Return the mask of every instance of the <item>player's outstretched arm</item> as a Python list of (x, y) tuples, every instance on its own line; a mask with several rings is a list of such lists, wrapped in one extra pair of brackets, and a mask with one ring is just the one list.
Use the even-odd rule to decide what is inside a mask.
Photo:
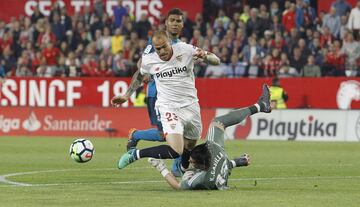
[(181, 189), (181, 185), (180, 184), (174, 176), (167, 168), (163, 160), (153, 158), (149, 158), (148, 161), (150, 164), (158, 170), (167, 182), (172, 188), (176, 190), (180, 190)]
[(220, 58), (216, 56), (216, 55), (212, 53), (199, 48), (198, 48), (195, 54), (194, 55), (195, 57), (200, 58), (206, 63), (212, 65), (219, 65), (220, 63)]
[(135, 72), (133, 76), (129, 87), (125, 94), (125, 95), (114, 96), (111, 101), (111, 102), (114, 107), (118, 107), (129, 99), (130, 96), (139, 88), (142, 83), (144, 75), (143, 76), (140, 72), (139, 62), (141, 63), (141, 59), (140, 59), (138, 63), (138, 67), (139, 69)]

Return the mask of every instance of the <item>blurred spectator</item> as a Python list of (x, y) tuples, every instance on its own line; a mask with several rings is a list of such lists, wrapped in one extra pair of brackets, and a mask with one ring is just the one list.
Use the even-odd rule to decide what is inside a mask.
[(62, 9), (61, 7), (60, 14), (60, 21), (62, 25), (64, 25), (66, 32), (72, 30), (72, 26), (71, 19), (67, 14), (66, 8), (64, 6)]
[(276, 33), (276, 32), (280, 32), (282, 34), (285, 29), (284, 28), (283, 24), (281, 23), (278, 15), (276, 15), (272, 17), (272, 21), (271, 25), (269, 29), (273, 32)]
[(193, 32), (193, 37), (190, 41), (190, 44), (194, 45), (198, 47), (201, 47), (201, 49), (204, 43), (204, 39), (201, 35), (201, 33), (199, 29), (195, 29)]
[(21, 57), (19, 57), (17, 63), (16, 76), (19, 77), (29, 77), (33, 76), (33, 74), (31, 70), (31, 61), (29, 55), (26, 51), (23, 51), (21, 55)]
[[(107, 27), (105, 27), (103, 31), (103, 35), (100, 39), (100, 46), (101, 44), (100, 49), (103, 50), (109, 50), (111, 49), (112, 41), (112, 37), (110, 35), (110, 29)], [(120, 40), (119, 36), (117, 35), (115, 36), (118, 36), (118, 39), (116, 40)]]
[(243, 12), (240, 16), (240, 20), (246, 24), (250, 17), (250, 6), (248, 5), (244, 5)]
[(261, 52), (260, 48), (257, 43), (255, 38), (253, 37), (249, 37), (248, 40), (248, 45), (245, 46), (242, 52), (242, 53), (244, 60), (247, 64), (251, 64), (255, 57), (257, 58), (260, 57)]
[(296, 47), (293, 50), (293, 54), (290, 59), (290, 67), (293, 67), (298, 71), (296, 72), (300, 74), (301, 71), (303, 66), (306, 64), (306, 60), (303, 57), (301, 53), (301, 52), (300, 48)]
[(214, 65), (209, 65), (206, 70), (205, 75), (205, 77), (210, 78), (221, 78), (225, 77), (225, 70), (227, 66), (226, 64), (222, 62), (220, 65), (212, 66)]
[(279, 8), (279, 5), (277, 1), (272, 1), (270, 7), (270, 16), (272, 20), (275, 16), (276, 16), (278, 20), (280, 20), (282, 16), (282, 12)]
[(38, 20), (44, 18), (44, 16), (40, 11), (38, 6), (34, 6), (36, 7), (33, 7), (33, 13), (31, 17), (31, 22), (34, 24), (38, 22)]
[(279, 69), (281, 64), (281, 60), (279, 51), (277, 48), (273, 48), (275, 49), (272, 49), (271, 54), (268, 55), (265, 59), (263, 68), (264, 70), (264, 76), (271, 77), (277, 76), (277, 73)]
[(45, 62), (47, 66), (45, 73), (46, 78), (47, 77), (51, 77), (54, 76), (57, 71), (57, 60), (60, 52), (58, 48), (54, 47), (54, 46), (53, 42), (49, 42), (45, 45), (47, 46), (42, 50), (42, 54), (45, 59)]
[(3, 66), (2, 65), (1, 63), (0, 66), (0, 90), (2, 86), (5, 82), (5, 71)]
[(305, 32), (305, 29), (309, 28), (313, 28), (315, 19), (316, 17), (316, 13), (314, 9), (310, 5), (310, 0), (296, 0), (297, 4), (296, 15), (296, 25), (297, 29), (301, 32)]
[(3, 50), (3, 52), (1, 56), (0, 57), (1, 64), (3, 67), (5, 72), (5, 76), (8, 77), (9, 77), (15, 74), (16, 66), (16, 58), (13, 56), (12, 51), (10, 45), (7, 45)]
[(33, 75), (33, 74), (29, 68), (27, 66), (23, 65), (19, 65), (16, 71), (16, 77), (32, 77)]
[(38, 38), (38, 47), (42, 48), (47, 47), (45, 46), (49, 43), (56, 44), (56, 37), (52, 32), (50, 25), (48, 25), (45, 30), (45, 32), (41, 33), (40, 34)]
[(105, 60), (101, 59), (99, 65), (99, 69), (97, 71), (96, 76), (103, 77), (109, 77), (113, 76), (113, 72)]
[(146, 105), (145, 101), (146, 95), (146, 91), (145, 87), (140, 87), (136, 92), (136, 97), (134, 102), (133, 103), (134, 107), (145, 107)]
[(335, 76), (345, 76), (345, 70), (344, 66), (345, 62), (344, 57), (340, 54), (340, 50), (337, 50), (336, 46), (335, 45), (331, 45), (328, 50), (325, 57), (325, 63), (323, 67), (324, 71), (326, 74), (324, 75)]
[(99, 16), (95, 15), (93, 19), (93, 21), (90, 26), (90, 32), (93, 40), (96, 39), (96, 31), (98, 30), (102, 31), (104, 28), (103, 22), (100, 20)]
[(347, 28), (347, 17), (345, 16), (341, 16), (341, 17), (340, 21), (341, 19), (340, 34), (340, 39), (344, 39), (345, 38), (345, 34), (350, 30)]
[(76, 77), (80, 76), (81, 72), (80, 65), (80, 61), (77, 57), (76, 59), (75, 53), (71, 52), (72, 53), (69, 53), (68, 57), (65, 61), (65, 67), (66, 65), (65, 72), (65, 76), (68, 77)]
[(296, 27), (296, 5), (292, 3), (289, 2), (291, 1), (286, 1), (285, 8), (286, 8), (284, 12), (283, 11), (282, 19), (282, 23), (284, 26), (285, 29), (289, 34), (291, 30)]
[(215, 19), (213, 27), (216, 28), (220, 25), (217, 24), (221, 24), (221, 25), (225, 31), (228, 27), (230, 22), (230, 18), (227, 16), (225, 14), (224, 10), (220, 9), (218, 13), (218, 17)]
[(210, 40), (210, 42), (211, 46), (218, 45), (219, 41), (219, 37), (216, 35), (214, 35), (214, 30), (212, 28), (208, 28), (206, 34), (206, 38)]
[(88, 53), (85, 58), (83, 64), (81, 66), (81, 76), (89, 77), (93, 77), (97, 75), (97, 68), (98, 66), (96, 61), (91, 54)]
[(290, 62), (286, 53), (282, 53), (281, 55), (281, 59), (279, 69), (277, 76), (280, 77), (297, 77), (298, 75), (298, 73), (296, 69), (290, 66)]
[(65, 40), (66, 29), (64, 25), (60, 23), (60, 17), (56, 12), (53, 17), (53, 23), (51, 24), (51, 28), (53, 33), (55, 36), (58, 43), (59, 43)]
[(146, 14), (142, 14), (141, 17), (141, 18), (135, 25), (135, 29), (137, 32), (140, 39), (146, 39), (148, 38), (148, 34), (151, 28), (151, 23), (150, 23)]
[(128, 15), (128, 13), (126, 9), (123, 5), (123, 1), (122, 0), (118, 0), (118, 5), (114, 7), (113, 6), (114, 23), (114, 24), (116, 28), (120, 28), (122, 25), (124, 16)]
[(345, 61), (346, 71), (345, 71), (347, 76), (356, 76), (358, 67), (357, 65), (358, 63), (358, 59), (360, 56), (360, 43), (355, 41), (353, 35), (350, 33), (348, 33), (346, 38), (340, 51), (341, 56), (342, 55), (345, 55)]
[(271, 101), (271, 105), (272, 109), (285, 109), (287, 108), (286, 103), (288, 100), (288, 96), (285, 90), (284, 89), (280, 84), (280, 83), (279, 79), (275, 77), (275, 78), (272, 79), (272, 84), (269, 89), (270, 89), (271, 98), (270, 96)]
[(306, 42), (305, 39), (301, 38), (302, 39), (299, 39), (297, 47), (299, 48), (301, 55), (303, 59), (307, 59), (307, 58), (311, 53), (307, 45), (306, 46)]
[(247, 36), (252, 36), (250, 35), (255, 34), (259, 37), (262, 37), (264, 33), (266, 27), (265, 26), (263, 23), (262, 19), (258, 17), (258, 9), (254, 8), (252, 8), (250, 12), (250, 18), (247, 22), (246, 27), (246, 32)]
[(350, 12), (352, 8), (350, 4), (345, 0), (336, 0), (332, 3), (331, 7), (335, 8), (336, 10), (336, 15), (340, 16), (344, 16), (345, 15), (349, 12)]
[(115, 76), (120, 77), (126, 77), (130, 75), (130, 71), (128, 67), (127, 66), (127, 60), (123, 58), (123, 53), (120, 49), (117, 54), (114, 57), (113, 63), (113, 67), (112, 68), (115, 75)]
[(315, 59), (313, 55), (309, 55), (307, 59), (307, 65), (304, 66), (301, 72), (301, 76), (306, 77), (321, 77), (321, 70), (319, 66), (315, 64)]
[(326, 26), (325, 25), (322, 29), (322, 33), (320, 37), (320, 44), (322, 48), (326, 48), (330, 45), (331, 45), (334, 40), (334, 37), (330, 32), (329, 28)]
[(340, 33), (340, 29), (341, 25), (340, 16), (336, 15), (336, 9), (333, 7), (331, 7), (329, 12), (330, 13), (325, 15), (323, 20), (322, 25), (323, 29), (325, 27), (329, 28), (331, 34), (336, 38), (338, 38)]
[(103, 0), (94, 0), (94, 11), (97, 17), (99, 17), (101, 19), (103, 17), (104, 11), (104, 7)]
[(183, 22), (184, 22), (183, 26), (182, 35), (186, 37), (187, 39), (191, 39), (192, 35), (194, 31), (193, 32), (194, 25), (195, 23), (191, 20), (188, 18), (188, 13), (185, 11), (183, 11)]
[(197, 13), (195, 19), (194, 27), (195, 29), (199, 29), (201, 33), (202, 36), (206, 36), (207, 29), (206, 22), (204, 22), (203, 17), (201, 13)]
[(64, 56), (60, 56), (62, 57), (59, 57), (58, 63), (57, 70), (55, 74), (55, 76), (60, 77), (64, 77), (66, 73), (66, 58)]
[[(115, 31), (114, 37), (113, 35), (111, 38), (111, 50), (113, 55), (114, 53), (114, 55), (118, 53), (118, 51), (122, 51), (123, 49), (124, 42), (124, 38), (121, 34), (121, 32), (120, 28), (117, 28)], [(108, 48), (104, 47), (102, 48), (106, 49), (110, 49)]]
[(231, 63), (225, 67), (224, 76), (228, 78), (235, 78), (242, 77), (245, 75), (246, 69), (246, 64), (239, 62), (238, 56), (235, 54), (234, 53), (231, 57)]
[(357, 3), (356, 7), (352, 9), (348, 20), (348, 28), (353, 31), (353, 33), (355, 40), (359, 41), (360, 39), (360, 5), (360, 0), (358, 0)]

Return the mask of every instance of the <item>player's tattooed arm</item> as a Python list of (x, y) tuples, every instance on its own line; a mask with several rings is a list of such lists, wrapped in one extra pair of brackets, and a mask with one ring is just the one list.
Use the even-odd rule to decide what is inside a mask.
[(125, 96), (129, 98), (141, 85), (144, 77), (145, 76), (140, 73), (140, 67), (134, 74), (131, 81), (130, 85), (127, 91), (126, 92)]
[(220, 63), (220, 58), (219, 58), (214, 54), (210, 52), (208, 52), (199, 48), (198, 48), (195, 54), (194, 55), (195, 57), (200, 58), (206, 63), (212, 65), (219, 65)]
[(138, 62), (138, 70), (135, 72), (133, 76), (129, 87), (125, 94), (125, 95), (114, 96), (111, 101), (111, 102), (114, 107), (118, 107), (129, 99), (132, 94), (141, 86), (144, 76), (140, 72), (141, 59)]

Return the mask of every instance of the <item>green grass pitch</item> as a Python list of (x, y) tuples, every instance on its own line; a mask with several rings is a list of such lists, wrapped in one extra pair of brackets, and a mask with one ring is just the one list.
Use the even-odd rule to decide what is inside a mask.
[[(252, 156), (252, 166), (233, 170), (229, 182), (230, 190), (222, 191), (174, 191), (163, 181), (161, 175), (154, 169), (150, 167), (145, 159), (137, 162), (120, 171), (116, 168), (119, 155), (125, 152), (126, 139), (112, 139), (106, 138), (90, 139), (93, 143), (96, 150), (94, 158), (90, 162), (81, 164), (77, 163), (70, 158), (68, 152), (70, 145), (75, 138), (0, 137), (0, 203), (0, 207), (15, 206), (116, 206), (122, 207), (127, 206), (143, 207), (148, 206), (160, 207), (193, 206), (199, 207), (248, 206), (284, 207), (295, 206), (337, 206), (360, 206), (360, 143), (293, 142), (263, 141), (226, 141), (226, 148), (230, 158), (246, 152)], [(142, 142), (139, 147), (151, 146), (155, 144)]]

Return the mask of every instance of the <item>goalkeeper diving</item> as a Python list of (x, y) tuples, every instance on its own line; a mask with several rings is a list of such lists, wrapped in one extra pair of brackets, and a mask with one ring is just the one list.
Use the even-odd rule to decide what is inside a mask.
[(248, 107), (234, 110), (225, 115), (214, 118), (209, 127), (206, 137), (206, 142), (203, 144), (197, 145), (191, 152), (189, 161), (190, 165), (184, 174), (180, 182), (176, 179), (168, 169), (163, 160), (159, 159), (151, 158), (148, 159), (149, 163), (158, 170), (171, 187), (178, 190), (220, 190), (227, 189), (228, 178), (232, 169), (236, 167), (248, 166), (250, 163), (250, 158), (248, 154), (244, 154), (237, 158), (230, 160), (224, 149), (224, 132), (227, 127), (238, 124), (249, 116), (259, 112), (269, 113), (271, 112), (270, 99), (270, 94), (268, 86), (264, 84), (262, 88), (262, 94), (256, 104)]

